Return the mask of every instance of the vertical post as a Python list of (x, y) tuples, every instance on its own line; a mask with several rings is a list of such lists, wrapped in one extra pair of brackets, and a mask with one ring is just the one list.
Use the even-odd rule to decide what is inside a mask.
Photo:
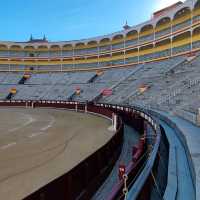
[(78, 105), (76, 101), (75, 105), (75, 109), (77, 113), (78, 111)]
[(99, 62), (100, 57), (99, 53), (100, 55), (100, 47), (98, 42), (98, 48), (97, 46), (98, 54), (98, 64), (97, 64), (99, 68), (99, 66), (100, 62), (99, 64), (100, 60)]
[(85, 113), (87, 113), (87, 102), (85, 105)]
[(195, 2), (196, 1), (192, 0), (192, 8), (193, 8), (191, 11), (191, 25), (190, 29), (191, 35), (191, 52), (193, 49), (193, 26), (192, 26), (194, 22), (194, 15), (193, 10), (194, 10)]
[(112, 113), (112, 127), (114, 127), (114, 113)]
[(153, 55), (154, 53), (153, 59), (157, 58), (158, 57), (154, 55), (156, 55), (155, 44), (156, 37), (155, 34), (155, 27), (153, 25)]
[(117, 116), (114, 112), (112, 115), (112, 126), (114, 131), (117, 131)]
[(126, 63), (126, 49), (125, 51), (126, 47), (126, 37), (124, 37), (124, 66)]
[(50, 52), (48, 48), (48, 60), (49, 60), (51, 56), (50, 57)]
[(113, 52), (112, 54), (113, 48), (113, 44), (111, 40), (110, 48), (110, 52), (111, 64), (112, 67), (113, 63), (113, 59), (112, 61), (113, 56)]
[[(8, 58), (9, 56), (8, 60), (10, 61), (11, 54), (10, 49), (9, 47), (8, 52)], [(9, 61), (9, 73), (11, 70), (11, 66)]]
[(31, 104), (32, 110), (34, 107), (34, 101), (32, 101)]
[(72, 46), (72, 49), (73, 53), (72, 51), (73, 57), (73, 68), (75, 68), (75, 53), (74, 46)]
[(174, 55), (173, 54), (172, 45), (173, 40), (172, 35), (173, 32), (172, 27), (172, 20), (170, 23), (170, 29), (171, 29), (170, 33), (171, 31), (170, 35), (171, 33), (170, 38), (170, 56)]
[(171, 35), (170, 38), (170, 56), (173, 56), (173, 49), (172, 44), (173, 40)]
[(200, 107), (198, 110), (196, 122), (197, 126), (200, 126)]
[(137, 46), (138, 52), (138, 65), (140, 61), (139, 51), (140, 47), (139, 46), (139, 33), (136, 34), (138, 34), (137, 37), (137, 42), (138, 48)]
[(62, 57), (63, 56), (63, 52), (61, 51), (63, 51), (61, 47), (60, 56)]
[(63, 70), (63, 59), (61, 59), (61, 73)]
[[(190, 51), (194, 50), (193, 49), (193, 36), (192, 38), (193, 34), (192, 36), (193, 29), (192, 24), (193, 26), (193, 8), (191, 11), (191, 24), (189, 25), (191, 25), (190, 29), (191, 37), (191, 44)], [(192, 4), (194, 8), (194, 1), (192, 0)]]

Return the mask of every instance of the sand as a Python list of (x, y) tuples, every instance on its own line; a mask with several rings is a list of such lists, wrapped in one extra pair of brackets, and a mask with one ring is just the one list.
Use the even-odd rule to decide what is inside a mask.
[(110, 140), (114, 133), (108, 130), (112, 123), (107, 119), (89, 114), (82, 113), (78, 113), (61, 109), (50, 109), (0, 108), (0, 200), (20, 200), (48, 183), (64, 174), (74, 167)]

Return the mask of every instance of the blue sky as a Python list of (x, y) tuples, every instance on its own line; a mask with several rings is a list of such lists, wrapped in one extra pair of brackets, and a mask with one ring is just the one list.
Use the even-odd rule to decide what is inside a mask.
[(176, 0), (72, 0), (19, 0), (1, 1), (0, 24), (0, 40), (9, 41), (27, 41), (32, 33), (35, 38), (41, 38), (45, 34), (50, 41), (63, 41), (80, 39), (98, 36), (122, 30), (121, 29), (127, 19), (129, 25), (134, 25), (149, 19), (153, 12), (170, 4), (176, 2)]

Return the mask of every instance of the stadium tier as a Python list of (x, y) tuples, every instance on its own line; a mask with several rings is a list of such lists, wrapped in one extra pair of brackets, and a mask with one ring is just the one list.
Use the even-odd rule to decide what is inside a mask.
[[(191, 121), (195, 124), (198, 124), (197, 118), (199, 105), (199, 85), (200, 81), (199, 77), (200, 71), (199, 69), (200, 65), (200, 53), (196, 51), (196, 54), (190, 55), (182, 55), (158, 61), (134, 65), (130, 65), (129, 67), (103, 70), (91, 71), (63, 72), (34, 73), (29, 71), (23, 72), (0, 72), (0, 100), (67, 100), (83, 102), (89, 102), (98, 101), (106, 103), (137, 105), (141, 105), (146, 107), (157, 108), (167, 111), (172, 111), (178, 115)], [(187, 116), (193, 116), (192, 118)]]
[(78, 41), (62, 42), (49, 42), (45, 37), (41, 40), (30, 38), (30, 41), (26, 42), (0, 42), (0, 70), (3, 71), (34, 70), (49, 71), (82, 70), (86, 70), (124, 66), (153, 61), (188, 53), (194, 52), (200, 49), (200, 5), (199, 1), (193, 1), (189, 0), (184, 3), (182, 3), (165, 10), (159, 14), (154, 14), (152, 18), (148, 21), (133, 27), (125, 26), (125, 30), (105, 36)]
[[(16, 119), (23, 121), (25, 116), (37, 115), (33, 112), (39, 110), (44, 117), (30, 118), (28, 124), (23, 125), (34, 129), (34, 133), (29, 133), (30, 129), (24, 129), (24, 133), (18, 136), (18, 128), (9, 129), (9, 134), (5, 134), (5, 141), (12, 139), (11, 143), (0, 145), (2, 163), (0, 177), (0, 199), (11, 200), (57, 200), (74, 199), (111, 200), (123, 199), (132, 200), (196, 200), (200, 199), (200, 180), (199, 176), (200, 162), (199, 134), (200, 130), (200, 0), (188, 0), (183, 3), (178, 3), (155, 13), (150, 20), (136, 26), (130, 27), (126, 24), (122, 31), (108, 35), (79, 41), (59, 42), (50, 42), (45, 38), (37, 40), (32, 37), (28, 42), (0, 42), (0, 106), (6, 116), (6, 107), (23, 107), (23, 116)], [(90, 132), (92, 136), (82, 136), (82, 127), (78, 126), (85, 113), (87, 117), (91, 114), (105, 122), (103, 129), (110, 139), (100, 147), (96, 147), (95, 128), (101, 133), (101, 128), (93, 124), (94, 129)], [(58, 140), (60, 136), (52, 124), (65, 120), (63, 125), (58, 123), (65, 130), (64, 124), (70, 122), (74, 119), (64, 118), (66, 110), (74, 111), (77, 115), (77, 119), (72, 122), (72, 127), (78, 135), (70, 136), (61, 152), (55, 151), (61, 146)], [(40, 166), (21, 155), (22, 150), (21, 144), (36, 156), (37, 146), (32, 149), (27, 145), (28, 141), (41, 146), (42, 151), (40, 156), (50, 160)], [(92, 154), (83, 160), (81, 146), (87, 141), (87, 137), (91, 137), (91, 143), (95, 148)], [(70, 164), (72, 154), (65, 158), (71, 147), (80, 159), (71, 169), (66, 170), (66, 165)], [(26, 163), (23, 167), (19, 163), (15, 169), (10, 163), (15, 163), (15, 154)], [(56, 108), (57, 113), (61, 107), (62, 112), (59, 120), (53, 119), (54, 112), (49, 108)], [(48, 148), (49, 143), (44, 143), (49, 136), (48, 129), (53, 129), (51, 141), (53, 150)], [(12, 161), (8, 160), (9, 170), (6, 166), (7, 160), (3, 158), (4, 152), (11, 156)], [(48, 151), (56, 153), (55, 157), (49, 158)], [(27, 164), (30, 168), (20, 171)], [(2, 120), (8, 122), (9, 116), (5, 120), (2, 114)], [(15, 122), (14, 115), (9, 120)], [(32, 124), (38, 122), (38, 127)], [(91, 144), (84, 144), (90, 148)], [(12, 137), (17, 138), (16, 143)], [(75, 137), (74, 148), (72, 144)], [(13, 151), (9, 154), (10, 147)], [(34, 164), (38, 167), (30, 167)], [(49, 109), (39, 109), (44, 107)], [(16, 111), (20, 114), (21, 110)]]

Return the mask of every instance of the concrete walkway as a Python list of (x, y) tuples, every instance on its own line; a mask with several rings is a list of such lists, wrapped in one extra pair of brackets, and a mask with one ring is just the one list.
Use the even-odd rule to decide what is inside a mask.
[(164, 122), (162, 120), (160, 123), (164, 129), (165, 131), (170, 144), (170, 147), (175, 147), (176, 149), (176, 156), (177, 176), (177, 188), (176, 199), (179, 200), (195, 200), (195, 193), (194, 189), (190, 172), (189, 167), (188, 161), (186, 156), (185, 151), (181, 143), (176, 135), (176, 132), (169, 126)]
[(139, 137), (139, 135), (135, 130), (130, 127), (126, 125), (125, 126), (124, 137), (124, 141), (122, 151), (119, 158), (112, 171), (106, 180), (99, 189), (93, 197), (92, 200), (105, 200), (108, 196), (111, 191), (113, 187), (118, 181), (118, 167), (120, 164), (124, 164), (127, 166), (131, 160), (132, 158), (132, 147), (136, 144), (138, 143), (140, 135)]
[[(188, 147), (189, 153), (191, 158), (195, 173), (194, 175), (196, 180), (195, 179), (196, 185), (196, 200), (199, 200), (200, 198), (200, 127), (198, 127), (187, 121), (176, 116), (171, 115), (167, 113), (163, 112), (160, 111), (159, 113), (164, 116), (166, 117), (176, 124), (177, 127), (182, 133), (185, 138), (186, 143)], [(185, 194), (184, 190), (183, 193)], [(191, 199), (191, 198), (192, 197), (188, 198)]]

